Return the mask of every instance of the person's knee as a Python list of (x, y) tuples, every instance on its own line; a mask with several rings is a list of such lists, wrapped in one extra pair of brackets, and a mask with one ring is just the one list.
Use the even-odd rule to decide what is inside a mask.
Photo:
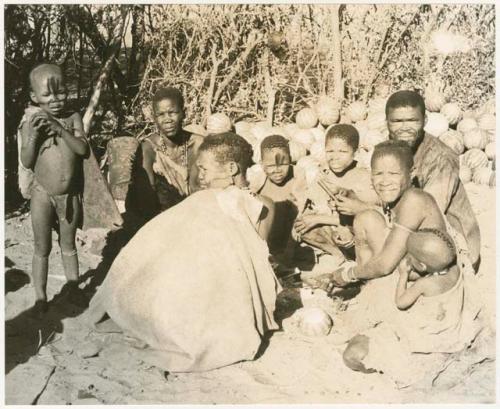
[(51, 241), (35, 240), (34, 247), (34, 254), (38, 256), (39, 257), (47, 257), (49, 256), (52, 249), (52, 245)]
[(346, 366), (355, 371), (361, 371), (365, 372), (366, 369), (362, 361), (367, 356), (368, 352), (369, 339), (365, 336), (361, 335), (357, 335), (349, 341), (348, 345), (345, 350), (343, 354), (343, 360)]
[(61, 237), (59, 244), (62, 252), (68, 253), (69, 252), (74, 252), (76, 249), (74, 236), (73, 238), (65, 238)]

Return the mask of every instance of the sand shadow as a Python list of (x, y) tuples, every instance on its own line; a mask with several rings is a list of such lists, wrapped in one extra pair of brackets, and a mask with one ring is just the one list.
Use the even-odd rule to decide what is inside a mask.
[[(26, 362), (33, 356), (37, 354), (41, 346), (51, 341), (57, 334), (62, 334), (64, 327), (63, 320), (77, 317), (87, 310), (87, 306), (78, 306), (74, 304), (61, 291), (49, 301), (49, 310), (40, 316), (36, 315), (33, 307), (24, 311), (15, 317), (5, 322), (5, 373), (7, 374), (18, 365)], [(109, 232), (106, 238), (106, 244), (102, 252), (102, 260), (96, 268), (86, 271), (80, 278), (81, 283), (90, 278), (90, 283), (82, 289), (89, 301), (95, 293), (96, 289), (104, 279), (114, 259), (121, 249), (132, 236), (134, 232), (122, 229)], [(9, 275), (16, 278), (11, 286), (6, 286), (6, 291), (19, 286), (25, 279), (25, 273), (20, 270), (11, 269)], [(8, 279), (6, 274), (6, 284)]]
[(30, 283), (30, 278), (28, 274), (22, 270), (14, 268), (5, 271), (5, 294), (16, 291), (26, 285)]

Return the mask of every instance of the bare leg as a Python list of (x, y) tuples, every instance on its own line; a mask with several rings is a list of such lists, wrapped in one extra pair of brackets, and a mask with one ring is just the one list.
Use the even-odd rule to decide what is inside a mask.
[(78, 287), (79, 270), (78, 259), (75, 243), (76, 232), (81, 212), (81, 208), (79, 198), (75, 196), (71, 198), (72, 202), (71, 204), (73, 211), (70, 220), (59, 218), (59, 242), (61, 250), (62, 261), (67, 282), (62, 292), (66, 292), (70, 302), (82, 307), (87, 307), (88, 301), (86, 297)]
[(61, 248), (62, 260), (65, 275), (68, 282), (73, 281), (77, 282), (79, 275), (79, 271), (78, 258), (75, 245), (75, 239), (77, 227), (81, 212), (81, 207), (77, 196), (71, 198), (72, 202), (71, 205), (74, 210), (70, 220), (59, 218), (59, 243)]
[(46, 302), (47, 299), (46, 290), (48, 270), (48, 257), (51, 251), (52, 237), (52, 223), (54, 215), (54, 209), (47, 194), (43, 192), (33, 189), (32, 196), (30, 204), (31, 210), (32, 227), (34, 235), (34, 253), (32, 263), (32, 277), (35, 290), (36, 300)]
[(367, 210), (357, 215), (354, 220), (353, 229), (354, 227), (356, 259), (359, 265), (365, 265), (374, 255), (379, 253), (382, 249), (389, 232), (384, 219), (380, 213), (374, 210)]
[(365, 373), (371, 373), (376, 372), (375, 370), (370, 368), (366, 368), (362, 361), (364, 357), (365, 358), (369, 351), (369, 338), (363, 335), (355, 335), (349, 342), (347, 347), (343, 354), (343, 359), (346, 366), (355, 371), (359, 371)]

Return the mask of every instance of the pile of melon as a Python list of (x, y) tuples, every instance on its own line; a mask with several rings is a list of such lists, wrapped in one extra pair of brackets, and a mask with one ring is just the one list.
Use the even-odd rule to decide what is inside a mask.
[[(241, 121), (235, 124), (235, 131), (253, 145), (255, 165), (249, 171), (249, 178), (263, 171), (258, 164), (260, 160), (260, 145), (263, 139), (269, 135), (278, 134), (288, 139), (293, 163), (304, 171), (308, 180), (312, 180), (318, 171), (319, 165), (325, 158), (325, 135), (328, 127), (338, 123), (352, 124), (359, 132), (360, 144), (356, 157), (360, 167), (370, 168), (370, 160), (375, 145), (388, 139), (388, 134), (385, 111), (386, 97), (375, 97), (365, 104), (360, 101), (354, 101), (343, 109), (332, 97), (320, 96), (313, 104), (298, 111), (295, 117), (295, 123), (282, 124), (278, 126), (270, 126), (266, 121), (256, 122)], [(458, 155), (460, 160), (460, 178), (465, 183), (472, 182), (493, 187), (495, 183), (495, 100), (491, 99), (474, 111), (462, 111), (458, 103), (448, 102), (440, 91), (431, 88), (426, 91), (425, 98), (427, 121), (425, 131), (438, 138)]]
[(427, 115), (426, 131), (439, 139), (453, 150), (460, 158), (460, 177), (463, 183), (471, 182), (482, 185), (494, 187), (496, 182), (495, 169), (495, 135), (496, 127), (495, 98), (491, 99), (476, 109), (463, 112), (457, 103), (447, 102), (441, 92), (434, 89), (428, 89), (425, 94), (425, 100)]
[[(326, 96), (320, 96), (315, 103), (298, 111), (295, 117), (295, 123), (282, 124), (278, 126), (270, 126), (266, 121), (254, 122), (241, 121), (235, 124), (235, 131), (244, 138), (253, 146), (255, 163), (260, 162), (260, 144), (265, 137), (275, 134), (281, 135), (288, 139), (293, 163), (304, 171), (308, 180), (312, 180), (319, 170), (319, 165), (325, 158), (325, 135), (328, 127), (339, 123), (352, 124), (358, 131), (360, 135), (360, 147), (355, 156), (360, 166), (369, 168), (371, 155), (375, 145), (388, 139), (388, 134), (385, 116), (385, 106), (386, 98), (375, 98), (366, 105), (358, 101), (352, 103), (341, 112), (341, 107), (333, 98)], [(260, 165), (255, 165), (249, 170), (248, 179), (261, 172)]]

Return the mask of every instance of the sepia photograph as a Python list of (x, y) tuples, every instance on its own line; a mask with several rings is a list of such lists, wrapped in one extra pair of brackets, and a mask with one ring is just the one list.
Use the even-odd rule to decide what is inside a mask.
[(496, 7), (493, 1), (480, 3), (416, 4), (392, 3), (268, 4), (3, 4), (4, 311), (4, 405), (335, 404), (496, 404)]

